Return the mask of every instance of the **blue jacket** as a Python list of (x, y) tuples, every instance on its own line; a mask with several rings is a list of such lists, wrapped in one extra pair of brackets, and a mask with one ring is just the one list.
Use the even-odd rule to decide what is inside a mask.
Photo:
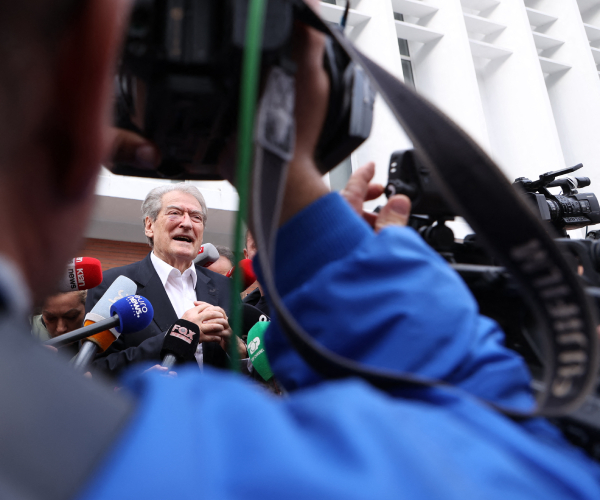
[(503, 335), (495, 323), (478, 315), (476, 303), (458, 276), (409, 228), (387, 228), (376, 236), (337, 195), (332, 194), (311, 205), (284, 226), (278, 235), (276, 271), (279, 290), (294, 315), (309, 332), (329, 348), (368, 365), (418, 374), (452, 383), (455, 389), (412, 389), (383, 393), (356, 379), (327, 382), (311, 371), (288, 345), (274, 320), (266, 335), (267, 352), (274, 372), (283, 385), (293, 390), (289, 398), (276, 398), (236, 376), (211, 370), (181, 372), (176, 380), (149, 374), (126, 381), (139, 400), (137, 414), (82, 495), (86, 500), (131, 498), (306, 499), (438, 499), (600, 498), (600, 468), (580, 451), (566, 443), (557, 430), (541, 418), (516, 423), (485, 406), (480, 398), (523, 411), (533, 408), (529, 375), (520, 357), (502, 345)]

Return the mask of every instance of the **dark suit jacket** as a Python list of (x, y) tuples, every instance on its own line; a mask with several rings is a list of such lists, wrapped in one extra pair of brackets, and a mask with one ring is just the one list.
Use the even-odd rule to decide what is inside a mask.
[[(134, 281), (137, 285), (136, 293), (148, 299), (154, 308), (154, 318), (150, 325), (142, 331), (120, 336), (105, 353), (99, 355), (94, 363), (94, 369), (116, 375), (122, 370), (133, 363), (144, 361), (155, 361), (163, 341), (164, 334), (178, 318), (150, 258), (150, 252), (143, 260), (129, 265), (111, 269), (103, 273), (103, 281), (99, 286), (89, 291), (86, 306), (86, 312), (90, 311), (117, 277), (123, 275)], [(229, 315), (231, 279), (201, 267), (196, 266), (197, 277), (196, 290), (197, 299), (223, 308)], [(206, 364), (219, 367), (227, 367), (227, 356), (217, 343), (204, 343), (203, 348), (203, 357)]]

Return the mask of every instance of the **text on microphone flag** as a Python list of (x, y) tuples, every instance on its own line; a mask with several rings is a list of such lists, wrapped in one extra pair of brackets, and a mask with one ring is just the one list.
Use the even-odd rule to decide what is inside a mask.
[(170, 335), (174, 337), (178, 338), (190, 344), (192, 343), (195, 332), (186, 328), (186, 327), (176, 324), (175, 324), (171, 330)]

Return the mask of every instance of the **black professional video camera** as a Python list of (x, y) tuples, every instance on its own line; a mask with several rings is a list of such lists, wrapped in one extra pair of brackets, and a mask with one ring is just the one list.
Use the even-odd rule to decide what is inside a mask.
[[(557, 179), (557, 177), (571, 173), (582, 168), (582, 163), (578, 165), (560, 170), (540, 175), (536, 182), (523, 177), (515, 179), (514, 185), (521, 187), (539, 210), (542, 220), (550, 221), (559, 232), (566, 236), (565, 231), (600, 223), (600, 206), (596, 197), (593, 193), (578, 193), (577, 188), (585, 187), (590, 185), (590, 179), (586, 177), (568, 177)], [(548, 191), (548, 187), (561, 187), (563, 192), (559, 195), (554, 195)]]
[[(499, 266), (479, 242), (475, 234), (467, 235), (463, 241), (455, 241), (453, 231), (444, 224), (459, 214), (452, 210), (438, 189), (429, 171), (420, 161), (412, 150), (394, 152), (390, 159), (388, 183), (385, 192), (388, 198), (396, 194), (404, 194), (411, 198), (413, 211), (408, 224), (418, 231), (427, 243), (445, 258), (461, 276), (477, 300), (482, 314), (495, 320), (505, 332), (507, 346), (518, 352), (525, 360), (535, 379), (540, 379), (545, 363), (540, 332), (536, 331), (536, 322), (518, 284), (504, 267)], [(556, 177), (578, 170), (582, 165), (541, 175), (539, 181), (533, 182), (522, 177), (513, 184), (524, 187), (538, 208), (542, 219), (548, 221), (563, 234), (565, 230), (600, 223), (600, 211), (597, 198), (593, 193), (577, 193), (576, 187), (590, 186), (590, 180), (584, 177), (556, 179)], [(600, 461), (600, 383), (595, 394), (590, 396), (579, 410), (567, 417), (552, 420), (573, 443), (583, 448), (594, 458)], [(600, 311), (600, 239), (572, 239), (565, 237), (554, 239), (567, 258), (573, 272), (579, 275), (589, 295), (594, 297)], [(563, 187), (563, 195), (551, 195), (547, 187)]]
[[(221, 153), (236, 131), (241, 75), (241, 63), (245, 41), (248, 0), (136, 0), (125, 42), (117, 82), (117, 126), (140, 134), (156, 143), (162, 153), (162, 163), (156, 171), (136, 169), (133, 165), (117, 164), (112, 171), (118, 174), (157, 177), (208, 180), (222, 178), (217, 167)], [(329, 75), (331, 91), (328, 113), (317, 151), (317, 164), (324, 174), (340, 163), (368, 137), (371, 129), (374, 93), (362, 69), (329, 37), (326, 46), (324, 65)], [(273, 0), (268, 3), (264, 25), (261, 56), (261, 81), (263, 85), (269, 68), (276, 65), (291, 73), (295, 72), (290, 49), (297, 10), (304, 7), (302, 0)]]

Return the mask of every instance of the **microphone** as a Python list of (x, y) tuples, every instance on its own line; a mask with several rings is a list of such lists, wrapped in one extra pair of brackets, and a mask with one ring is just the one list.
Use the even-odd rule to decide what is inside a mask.
[[(130, 279), (124, 276), (119, 276), (109, 287), (90, 312), (86, 314), (84, 324), (86, 326), (100, 321), (110, 317), (110, 309), (112, 305), (121, 298), (135, 294), (137, 290), (137, 284)], [(107, 329), (107, 334), (111, 336), (118, 336), (114, 328), (111, 334)]]
[(262, 321), (255, 324), (249, 332), (247, 345), (248, 355), (254, 369), (261, 376), (263, 380), (268, 381), (273, 377), (273, 373), (269, 363), (265, 349), (264, 335), (270, 323), (267, 321)]
[(270, 322), (269, 316), (265, 314), (260, 310), (256, 307), (246, 303), (242, 303), (242, 334), (248, 334), (256, 323), (261, 322)]
[(166, 334), (163, 343), (160, 355), (163, 360), (161, 365), (169, 369), (176, 363), (191, 361), (195, 361), (195, 354), (199, 341), (200, 327), (194, 323), (183, 319), (178, 319)]
[(242, 259), (238, 264), (242, 272), (243, 284), (244, 289), (249, 287), (253, 283), (257, 280), (256, 276), (253, 270), (252, 261), (251, 259)]
[[(137, 284), (130, 279), (124, 276), (119, 276), (109, 287), (90, 312), (85, 316), (84, 327), (111, 317), (110, 311), (111, 305), (120, 299), (127, 296), (134, 295), (137, 290)], [(103, 353), (118, 336), (118, 332), (114, 329), (105, 329), (99, 333), (95, 334), (95, 337), (101, 345), (97, 345)], [(85, 342), (82, 349), (91, 350), (92, 346)]]
[[(119, 337), (121, 333), (132, 333), (142, 330), (148, 326), (153, 318), (154, 311), (149, 301), (145, 298), (139, 295), (130, 295), (117, 301), (111, 306), (109, 311), (110, 317), (102, 321), (97, 322), (94, 326), (104, 322), (104, 326), (105, 330), (97, 334), (86, 339), (82, 347), (79, 352), (72, 361), (74, 368), (79, 371), (83, 371), (98, 352), (103, 352)], [(111, 335), (114, 330), (116, 332), (111, 341), (108, 337), (107, 332)]]
[(198, 254), (194, 260), (194, 264), (203, 267), (207, 267), (218, 260), (220, 256), (216, 248), (213, 244), (209, 243), (204, 243), (201, 247)]
[(76, 257), (67, 264), (64, 275), (60, 280), (57, 288), (60, 293), (85, 290), (93, 288), (99, 285), (102, 281), (102, 268), (99, 260), (91, 257)]
[[(96, 322), (44, 342), (43, 344), (56, 347), (60, 347), (92, 336), (105, 330), (115, 329), (118, 334), (125, 333), (131, 333), (139, 331), (149, 325), (153, 318), (153, 309), (150, 303), (143, 297), (136, 294), (120, 299), (112, 305), (110, 311), (111, 317)], [(90, 341), (98, 343), (95, 338), (91, 338)]]

